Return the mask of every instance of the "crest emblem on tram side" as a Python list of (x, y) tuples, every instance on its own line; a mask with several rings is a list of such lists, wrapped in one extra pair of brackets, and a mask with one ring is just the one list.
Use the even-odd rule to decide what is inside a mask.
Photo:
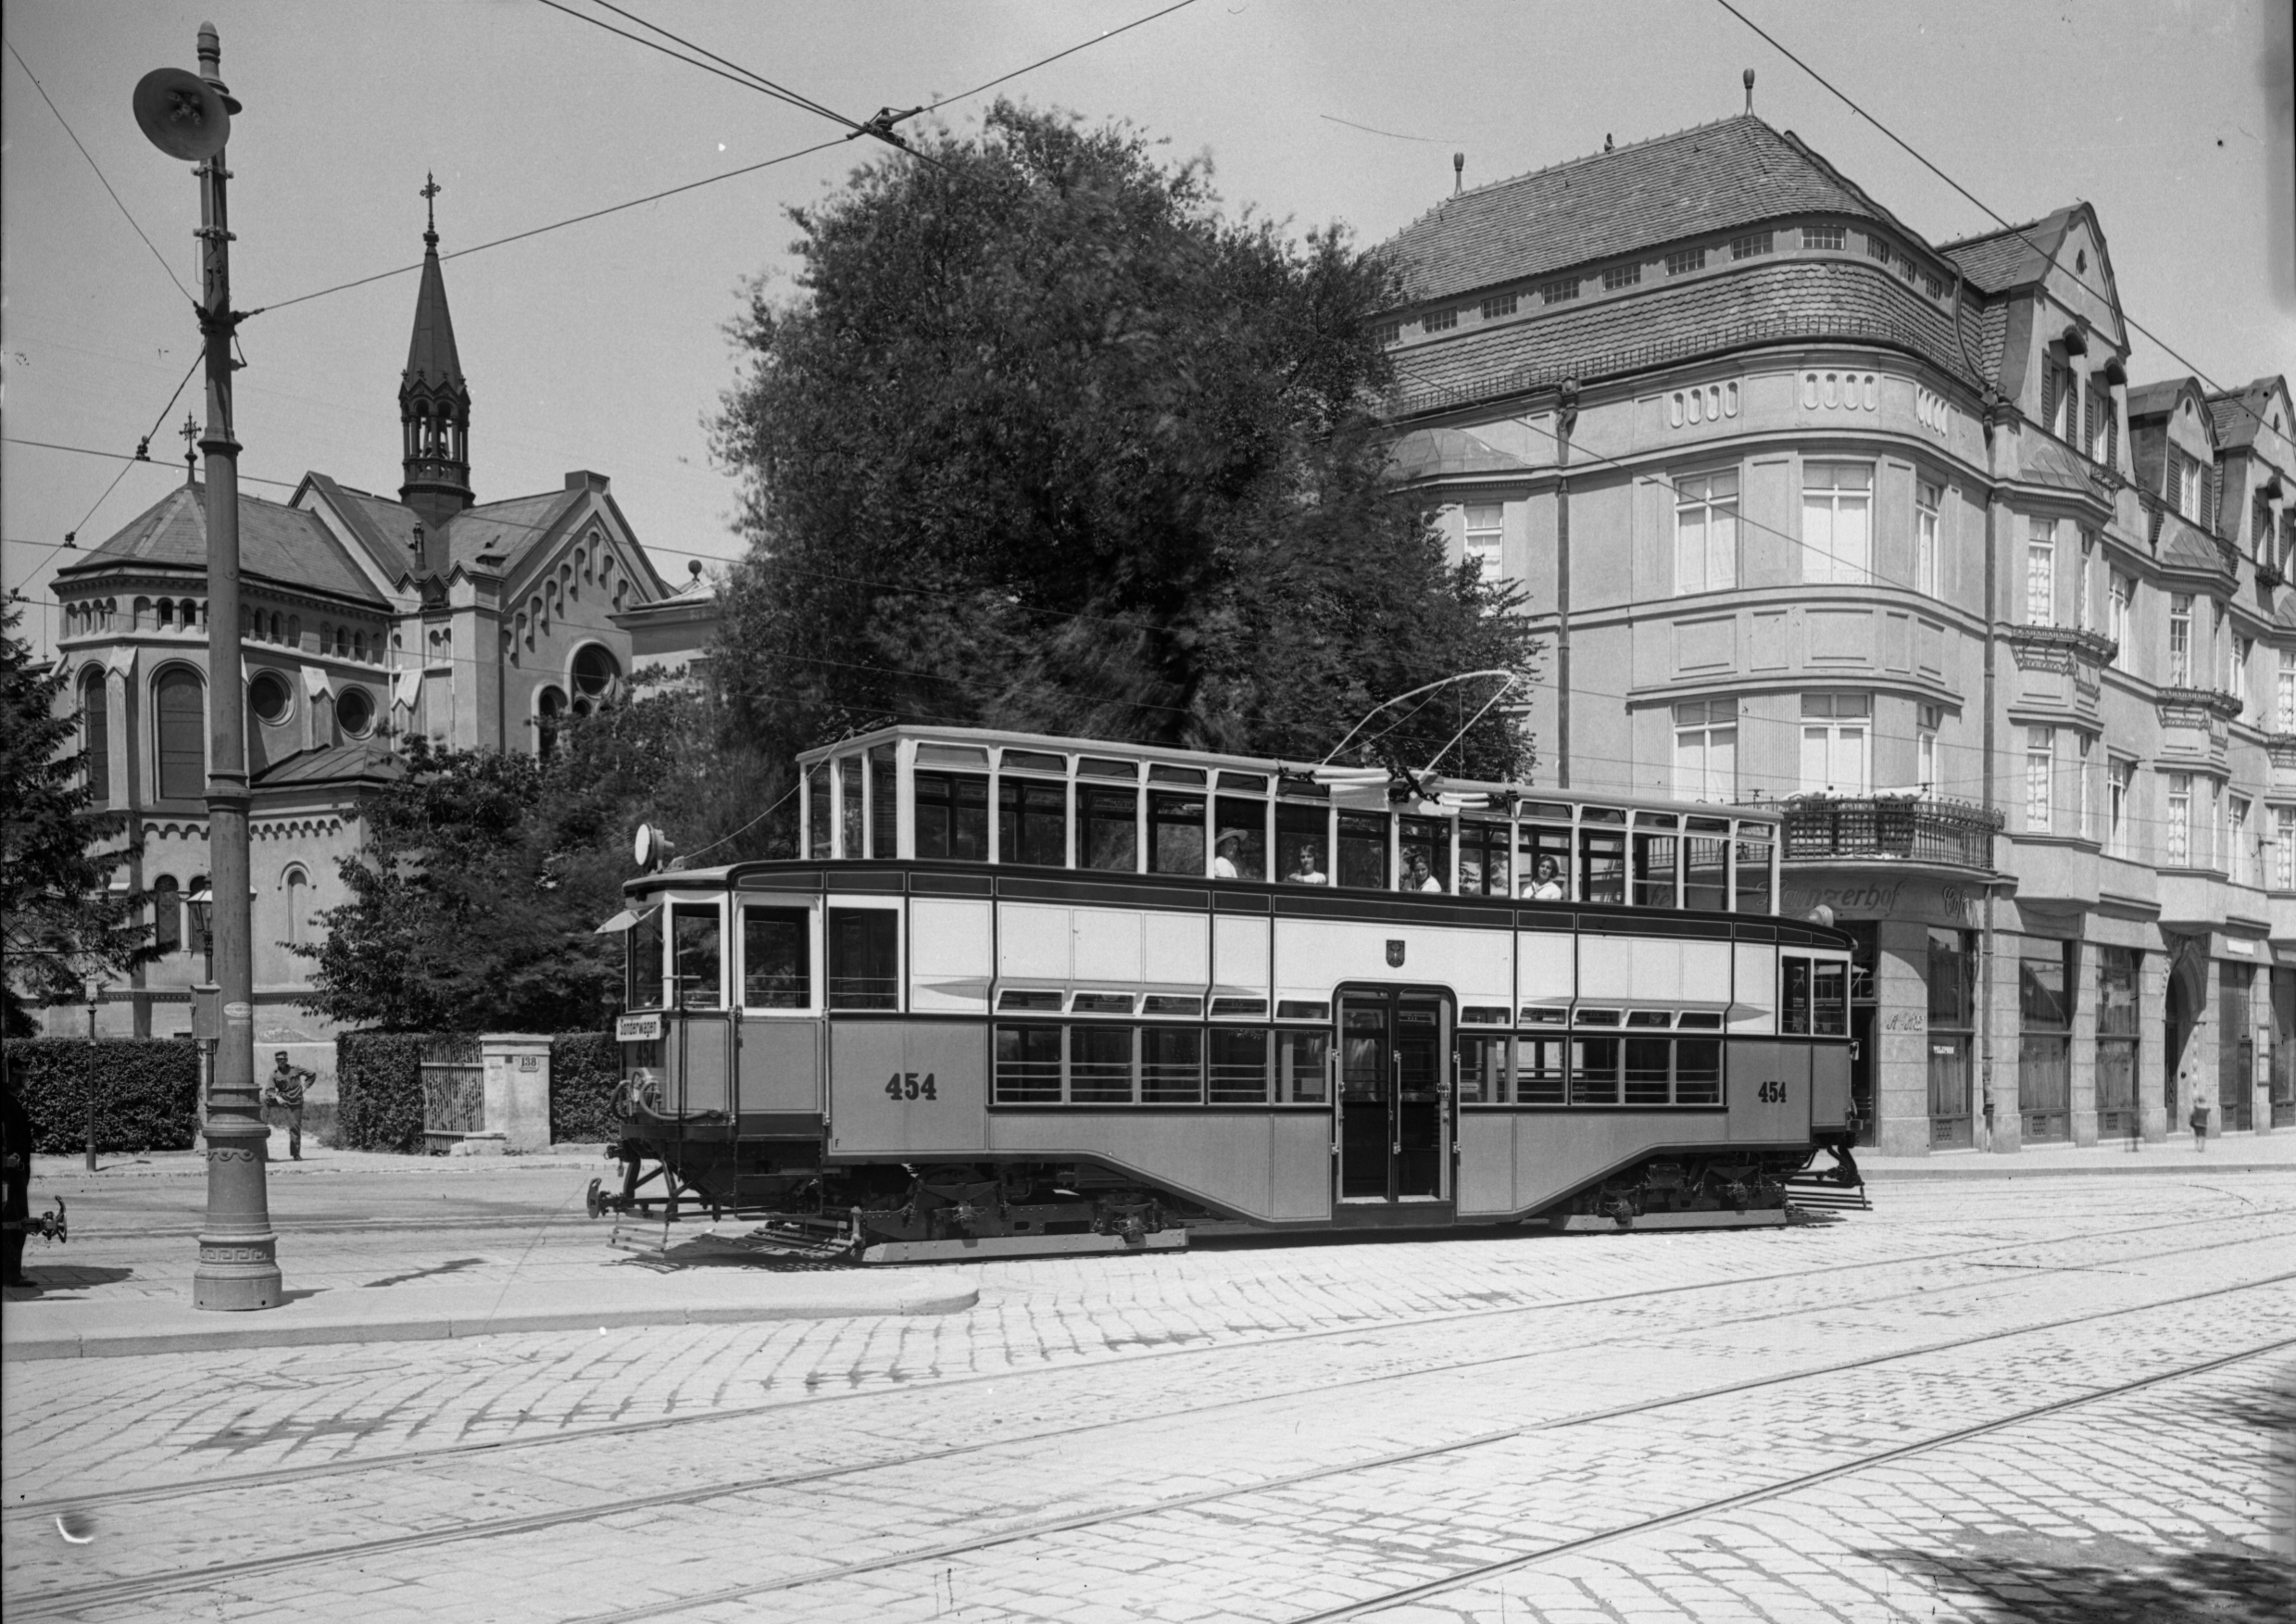
[(1386, 961), (1390, 967), (1400, 967), (1404, 964), (1406, 956), (1406, 944), (1403, 939), (1390, 938), (1386, 941)]

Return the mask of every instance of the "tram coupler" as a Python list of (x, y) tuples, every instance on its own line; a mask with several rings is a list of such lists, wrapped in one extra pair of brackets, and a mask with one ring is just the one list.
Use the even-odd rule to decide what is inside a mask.
[(55, 1211), (21, 1218), (0, 1221), (0, 1232), (15, 1233), (19, 1232), (60, 1243), (68, 1242), (68, 1228), (66, 1204), (59, 1196)]

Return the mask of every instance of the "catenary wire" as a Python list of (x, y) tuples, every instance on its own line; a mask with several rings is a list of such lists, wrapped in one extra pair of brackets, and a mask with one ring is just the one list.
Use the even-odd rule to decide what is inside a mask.
[(134, 218), (38, 79), (11, 40), (6, 42), (7, 48), (93, 171), (121, 213), (184, 298), (197, 302)]
[(776, 100), (857, 131), (863, 129), (857, 121), (821, 104), (802, 96), (684, 40), (675, 34), (603, 0), (597, 1), (619, 15), (711, 57), (722, 67), (684, 55), (657, 42), (618, 27), (555, 0), (538, 0), (539, 4), (625, 40)]

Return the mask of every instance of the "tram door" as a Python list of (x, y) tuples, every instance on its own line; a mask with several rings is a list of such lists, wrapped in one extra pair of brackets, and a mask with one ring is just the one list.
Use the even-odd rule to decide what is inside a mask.
[(1448, 1143), (1449, 1042), (1448, 1003), (1438, 997), (1399, 990), (1346, 992), (1340, 997), (1339, 1200), (1357, 1202), (1449, 1199)]

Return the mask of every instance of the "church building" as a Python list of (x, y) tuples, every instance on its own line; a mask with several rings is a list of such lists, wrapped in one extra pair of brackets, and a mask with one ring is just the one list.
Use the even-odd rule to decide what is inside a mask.
[[(394, 498), (308, 472), (285, 503), (241, 496), (244, 666), (250, 778), (255, 986), (258, 1047), (297, 1049), (297, 1061), (332, 1074), (332, 1027), (300, 1007), (310, 966), (290, 950), (311, 938), (318, 913), (345, 900), (337, 864), (360, 843), (359, 799), (403, 771), (393, 743), (420, 734), (445, 747), (548, 752), (557, 724), (615, 699), (636, 664), (685, 668), (701, 659), (716, 621), (714, 597), (699, 572), (673, 585), (658, 572), (600, 472), (571, 471), (559, 488), (481, 503), (471, 479), (471, 394), (458, 358), (432, 219), (408, 352), (399, 388), (403, 479)], [(114, 884), (149, 894), (158, 957), (105, 993), (97, 1025), (106, 1034), (167, 1036), (189, 1028), (189, 988), (207, 978), (207, 590), (205, 487), (193, 477), (55, 578), (64, 620), (57, 655), (82, 723), (96, 805), (124, 814), (128, 858)], [(84, 1033), (83, 1012), (49, 1010), (52, 1030)]]

